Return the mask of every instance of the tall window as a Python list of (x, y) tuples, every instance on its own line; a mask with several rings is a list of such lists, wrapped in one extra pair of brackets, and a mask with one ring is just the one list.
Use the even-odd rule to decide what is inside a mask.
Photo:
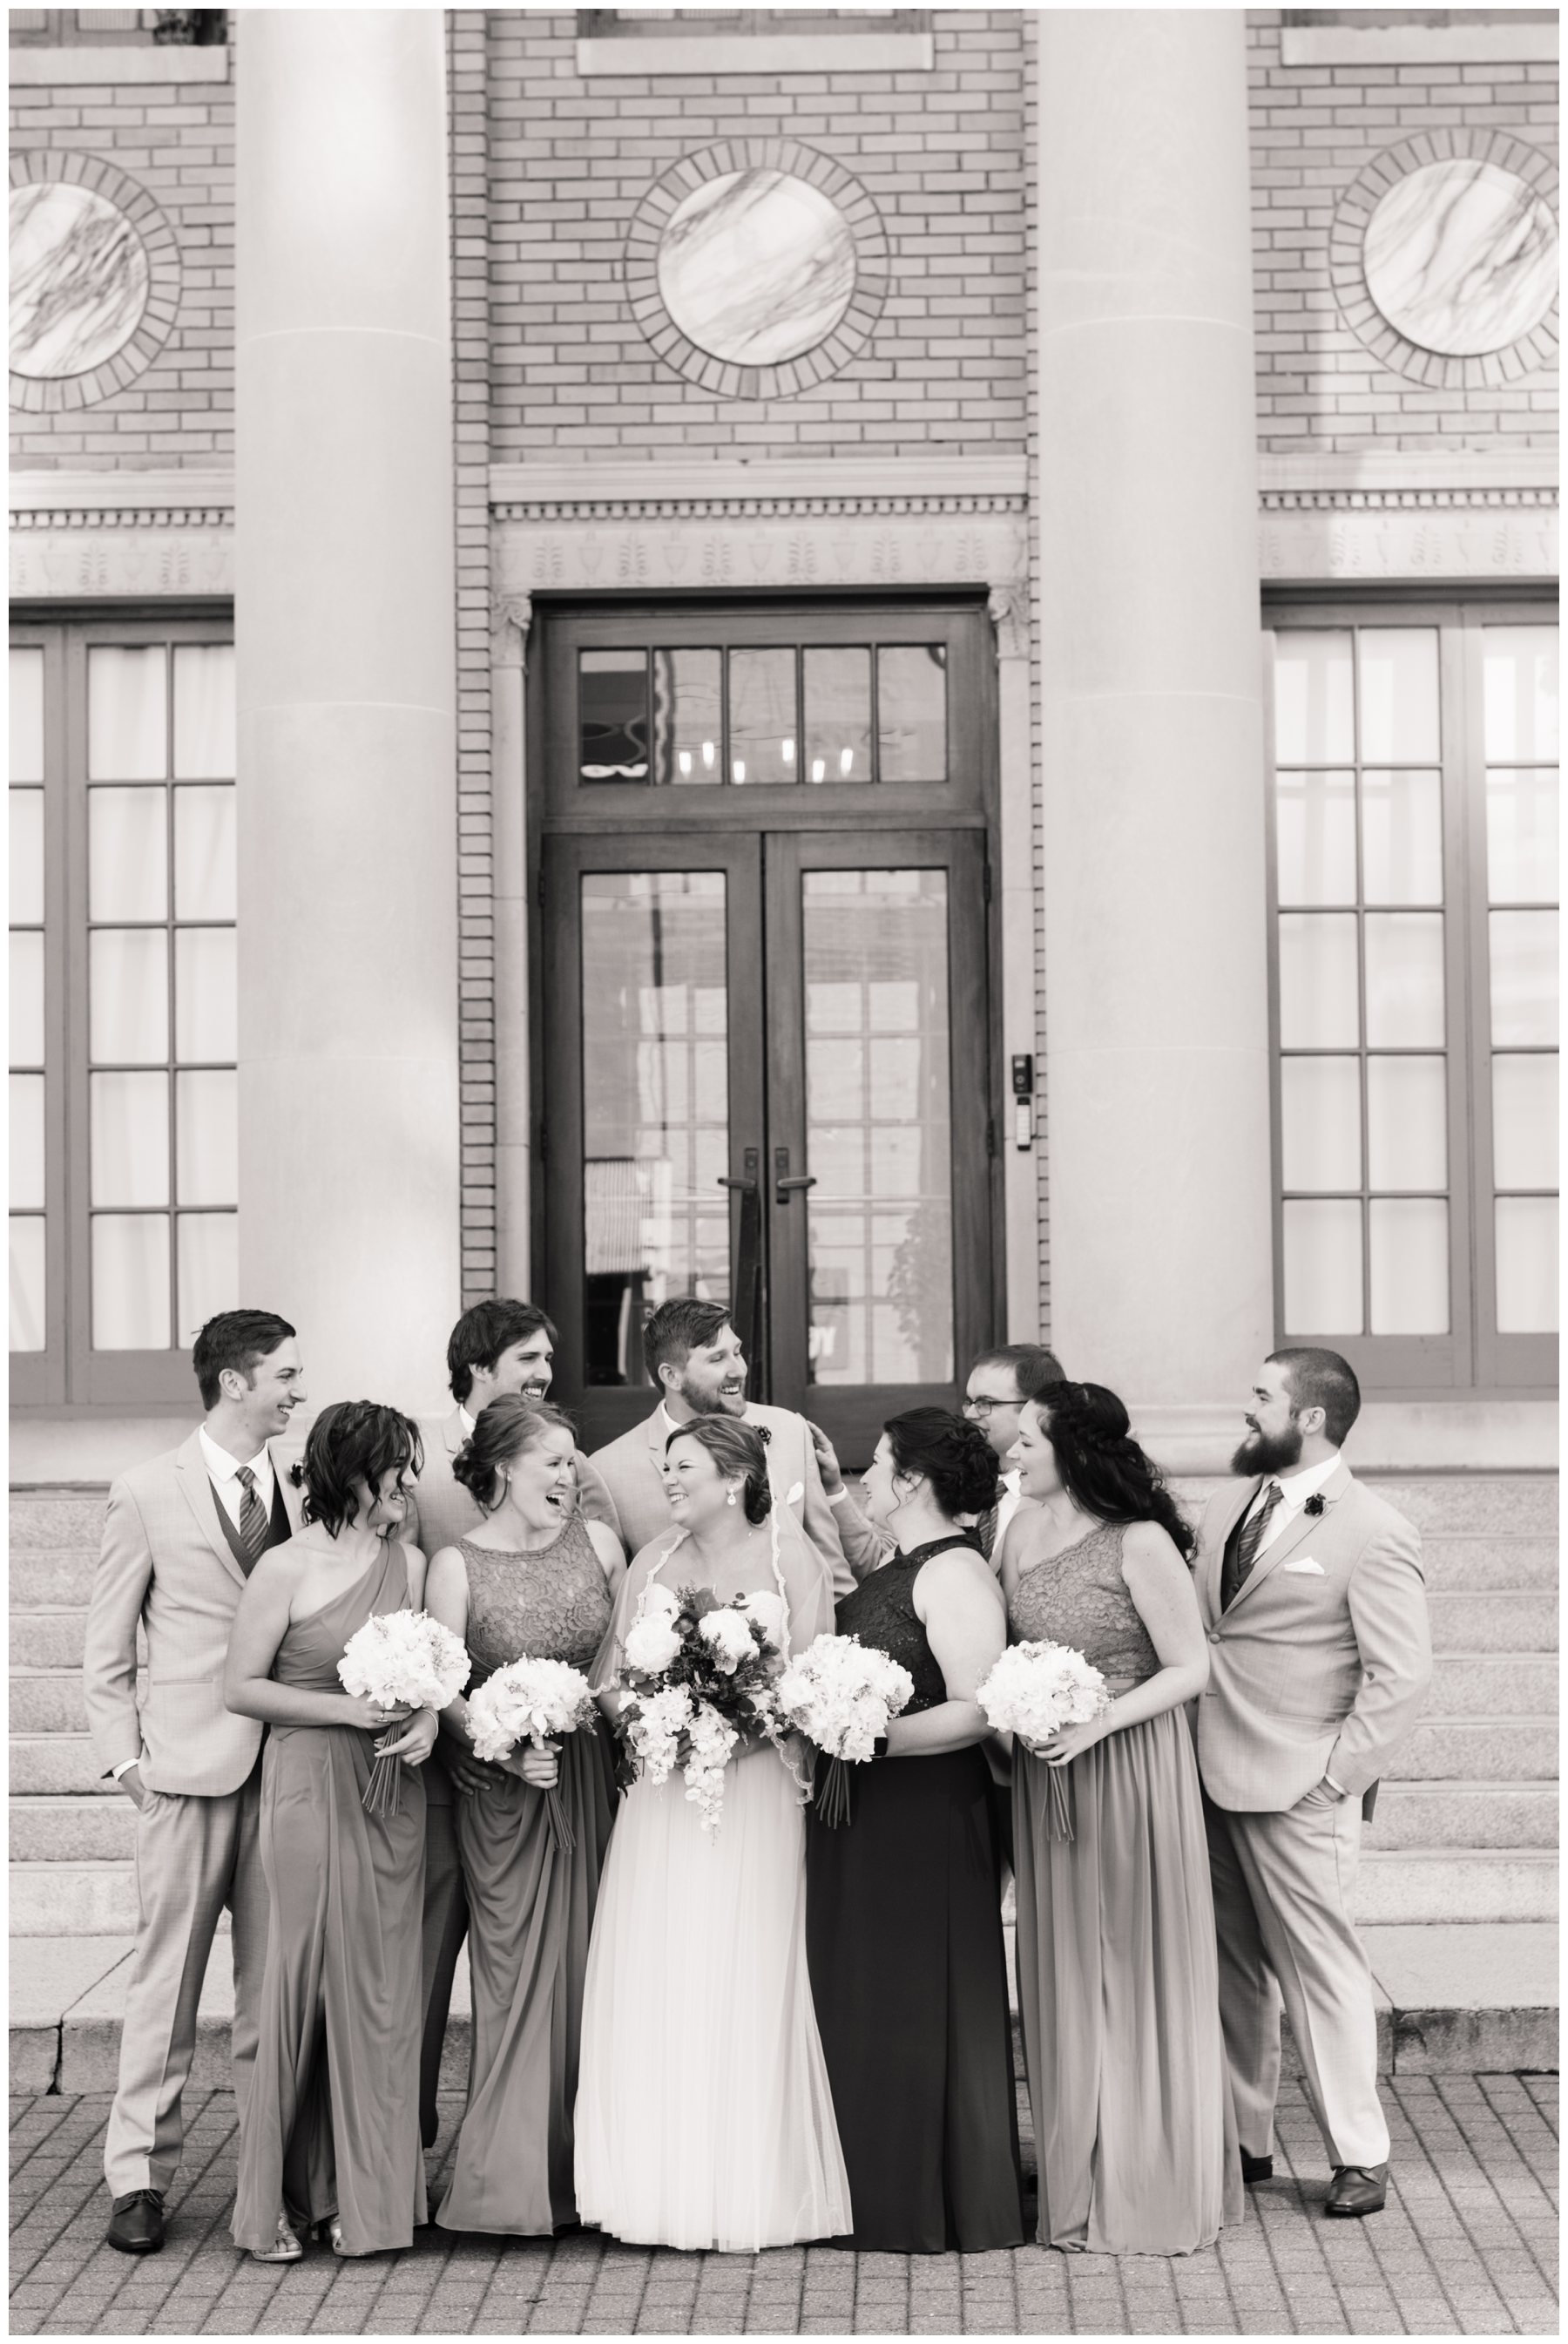
[(1546, 623), (1493, 625), (1483, 611), (1447, 611), (1306, 612), (1277, 631), (1274, 650), (1273, 894), (1278, 1197), (1277, 1314), (1282, 1338), (1333, 1339), (1375, 1388), (1550, 1382), (1555, 1310), (1555, 628)]
[[(186, 1353), (202, 1320), (237, 1298), (237, 1137), (234, 657), (232, 645), (196, 623), (156, 629), (97, 622), (75, 628), (26, 630), (13, 649), (13, 1354), (39, 1354), (28, 1387), (34, 1397), (106, 1400), (186, 1394)], [(62, 680), (55, 716), (31, 683), (54, 658)], [(44, 1230), (58, 1225), (55, 1276), (45, 1278)], [(42, 870), (52, 846), (59, 868), (50, 886)], [(22, 739), (18, 740), (16, 676), (24, 677)], [(51, 1109), (60, 1136), (52, 1150), (44, 1138)], [(39, 851), (19, 866), (15, 841), (29, 847)]]

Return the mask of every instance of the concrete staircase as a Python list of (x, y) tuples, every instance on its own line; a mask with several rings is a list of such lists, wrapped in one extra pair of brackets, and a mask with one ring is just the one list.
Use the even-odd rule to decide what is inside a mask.
[[(1365, 1924), (1548, 1923), (1557, 1916), (1557, 1483), (1553, 1475), (1368, 1476), (1422, 1532), (1437, 1661), (1426, 1713), (1385, 1785), (1365, 1844), (1357, 1904)], [(103, 1518), (102, 1492), (35, 1489), (11, 1493), (11, 1935), (34, 1937), (128, 1936), (134, 1932), (133, 1811), (122, 1795), (97, 1779), (85, 1728), (80, 1678), (84, 1622)]]

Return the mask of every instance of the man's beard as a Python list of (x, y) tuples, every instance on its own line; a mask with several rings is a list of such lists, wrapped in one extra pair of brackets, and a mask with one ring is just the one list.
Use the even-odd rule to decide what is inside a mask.
[(738, 1418), (743, 1416), (746, 1403), (744, 1387), (738, 1395), (731, 1397), (711, 1389), (700, 1389), (683, 1379), (678, 1389), (680, 1396), (696, 1416), (722, 1415)]
[(1236, 1475), (1275, 1474), (1288, 1471), (1299, 1462), (1304, 1438), (1299, 1425), (1292, 1421), (1286, 1430), (1271, 1438), (1259, 1430), (1250, 1433), (1235, 1451), (1231, 1460), (1231, 1471)]

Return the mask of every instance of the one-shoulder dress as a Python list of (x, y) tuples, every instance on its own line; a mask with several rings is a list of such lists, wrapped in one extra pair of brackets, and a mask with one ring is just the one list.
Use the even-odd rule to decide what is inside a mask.
[[(1178, 1708), (1110, 1733), (1062, 1769), (1072, 1837), (1056, 1835), (1046, 1763), (1016, 1744), (1013, 1774), (1019, 1999), (1039, 2164), (1040, 2243), (1100, 2253), (1185, 2254), (1211, 2244), (1221, 2226), (1242, 2219), (1242, 2191), (1221, 2032), (1214, 1917), (1198, 1773), (1186, 1715)], [(1155, 1673), (1161, 1664), (1121, 1574), (1122, 1526), (1107, 1524), (1023, 1574), (1009, 1608), (1014, 1641), (1049, 1639), (1081, 1651), (1120, 1694)]]
[[(575, 1841), (568, 1852), (555, 1848), (542, 1793), (508, 1773), (491, 1789), (457, 1800), (457, 1826), (468, 1904), (473, 2042), (467, 2103), (448, 2190), (435, 2219), (449, 2230), (538, 2236), (575, 2219), (573, 2117), (589, 1935), (615, 1807), (613, 1753), (608, 1728), (598, 1722), (561, 1740), (558, 1788)], [(613, 1607), (605, 1572), (581, 1517), (575, 1510), (552, 1544), (536, 1552), (500, 1552), (460, 1540), (468, 1588), (467, 1636), (475, 1689), (499, 1668), (524, 1655), (559, 1660), (588, 1672), (603, 1642)]]
[[(338, 2216), (347, 2255), (407, 2248), (427, 2214), (418, 2112), (425, 1796), (418, 1769), (401, 1766), (397, 1812), (377, 1817), (363, 1808), (377, 1737), (354, 1726), (272, 1725), (264, 1748), (259, 1845), (271, 1903), (257, 2054), (241, 2144), (233, 2238), (241, 2249), (273, 2246), (280, 2210), (299, 2225)], [(406, 1551), (388, 1542), (362, 1581), (286, 1632), (270, 1674), (280, 1684), (341, 1694), (337, 1666), (350, 1638), (370, 1617), (409, 1606)]]

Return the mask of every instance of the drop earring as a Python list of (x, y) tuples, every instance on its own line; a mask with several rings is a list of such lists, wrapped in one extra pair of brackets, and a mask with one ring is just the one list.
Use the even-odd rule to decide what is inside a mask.
[(727, 1503), (730, 1506), (734, 1506), (737, 1502), (737, 1496), (734, 1490), (730, 1490), (728, 1494)]

